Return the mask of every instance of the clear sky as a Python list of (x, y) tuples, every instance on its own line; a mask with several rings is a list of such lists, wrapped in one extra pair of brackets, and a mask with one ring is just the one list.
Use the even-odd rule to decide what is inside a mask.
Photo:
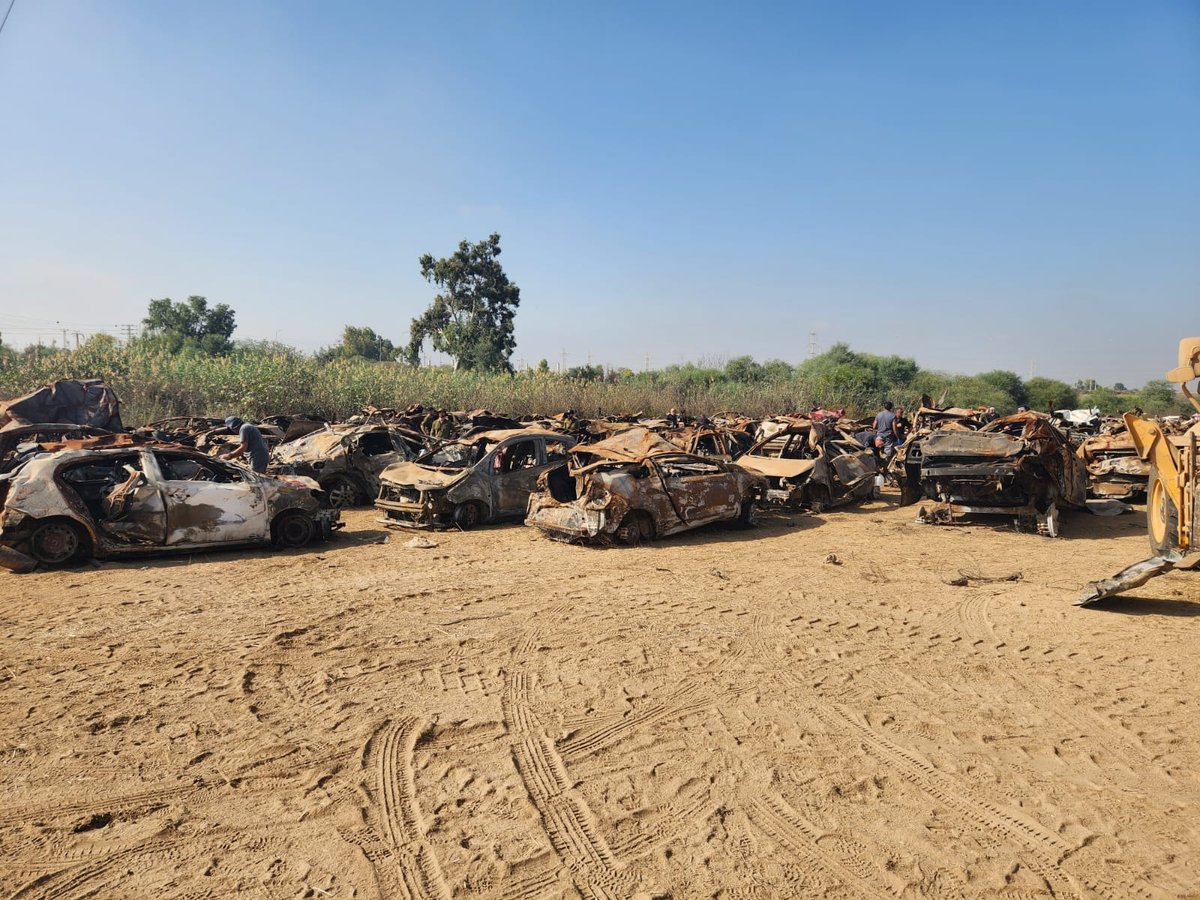
[(416, 258), (500, 232), (506, 271), (522, 288), (514, 363), (546, 359), (633, 366), (746, 355), (800, 361), (815, 330), (820, 349), (840, 340), (861, 351), (912, 355), (925, 367), (963, 373), (1006, 367), (1022, 374), (1140, 384), (1173, 366), (1177, 339), (1200, 330), (1200, 2), (1180, 2), (575, 3), (133, 2), (129, 0), (18, 0), (0, 40), (0, 332), (9, 343), (57, 338), (60, 327), (87, 332), (139, 321), (150, 298), (202, 294), (237, 310), (237, 338), (277, 339), (309, 349), (338, 341), (343, 324), (369, 325), (399, 343), (434, 292), (420, 277)]

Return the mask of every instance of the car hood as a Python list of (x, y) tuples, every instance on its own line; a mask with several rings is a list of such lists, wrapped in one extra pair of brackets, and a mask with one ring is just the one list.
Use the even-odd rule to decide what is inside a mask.
[(794, 478), (811, 472), (819, 460), (814, 459), (784, 459), (767, 457), (749, 456), (742, 456), (733, 463), (750, 472), (771, 478)]
[(461, 480), (472, 470), (468, 468), (458, 469), (441, 469), (408, 462), (400, 462), (389, 466), (380, 474), (381, 481), (392, 484), (414, 487), (421, 490), (449, 487)]

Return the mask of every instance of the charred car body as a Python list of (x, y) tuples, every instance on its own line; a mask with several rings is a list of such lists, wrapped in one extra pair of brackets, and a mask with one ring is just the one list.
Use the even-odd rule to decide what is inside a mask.
[(1149, 461), (1140, 457), (1133, 436), (1122, 423), (1108, 431), (1085, 438), (1080, 444), (1077, 452), (1088, 473), (1089, 495), (1099, 498), (1110, 498), (1128, 500), (1143, 498), (1147, 490), (1151, 467)]
[(425, 439), (420, 433), (396, 426), (376, 424), (372, 425), (335, 425), (312, 432), (294, 441), (277, 445), (272, 452), (269, 471), (273, 473), (300, 475), (316, 480), (324, 492), (329, 506), (340, 509), (368, 502), (379, 494), (379, 475), (390, 465), (415, 458), (426, 450)]
[(190, 551), (232, 546), (274, 543), (298, 548), (316, 537), (326, 538), (338, 524), (338, 511), (324, 510), (314, 493), (317, 484), (307, 479), (281, 479), (208, 457), (188, 448), (142, 441), (126, 433), (50, 446), (0, 478), (0, 543), (51, 566), (91, 556), (104, 557), (159, 551)]
[(609, 539), (628, 544), (681, 532), (719, 521), (736, 521), (751, 525), (758, 500), (766, 487), (766, 480), (725, 461), (682, 451), (678, 446), (644, 428), (634, 428), (595, 444), (574, 446), (569, 462), (547, 471), (539, 481), (539, 492), (530, 495), (526, 523), (555, 538), (575, 543)]
[(829, 424), (795, 417), (779, 428), (766, 429), (766, 434), (735, 462), (737, 466), (766, 478), (768, 483), (763, 504), (808, 508), (814, 512), (872, 496), (876, 463), (873, 453), (858, 441)]
[(505, 429), (479, 433), (444, 444), (411, 462), (396, 463), (384, 470), (380, 477), (380, 490), (375, 505), (384, 515), (383, 523), (397, 526), (431, 528), (456, 526), (466, 529), (485, 523), (524, 516), (530, 494), (536, 487), (538, 477), (550, 466), (561, 464), (576, 441), (569, 435), (537, 429)]
[(1085, 470), (1066, 437), (1043, 414), (1024, 412), (996, 420), (976, 430), (945, 427), (908, 446), (905, 462), (905, 479), (918, 479), (907, 487), (939, 505), (921, 509), (919, 519), (933, 523), (943, 523), (965, 514), (996, 514), (1016, 517), (1018, 527), (1054, 536), (1058, 534), (1058, 507), (1082, 508), (1086, 503), (1087, 481)]

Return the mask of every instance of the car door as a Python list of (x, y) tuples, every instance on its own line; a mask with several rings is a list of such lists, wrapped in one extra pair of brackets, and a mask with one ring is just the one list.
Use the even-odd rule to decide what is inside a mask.
[(675, 507), (689, 525), (699, 525), (718, 520), (734, 518), (738, 513), (741, 499), (737, 494), (737, 479), (721, 461), (683, 455), (664, 457), (655, 460)]
[(876, 469), (875, 456), (868, 450), (858, 448), (846, 442), (832, 441), (826, 443), (827, 458), (835, 474), (835, 494), (839, 496), (853, 492), (874, 476)]
[(165, 543), (166, 523), (164, 502), (157, 481), (148, 474), (148, 450), (117, 456), (101, 456), (70, 467), (61, 476), (83, 499), (99, 528), (110, 538), (125, 543), (159, 545)]
[(538, 438), (512, 439), (496, 449), (493, 459), (499, 461), (492, 465), (492, 474), (494, 506), (493, 515), (497, 518), (525, 515), (530, 493), (535, 489), (537, 478), (546, 465), (544, 440)]
[(167, 451), (154, 451), (153, 455), (166, 509), (166, 545), (179, 545), (254, 542), (268, 539), (270, 534), (265, 493), (261, 481), (250, 471), (196, 454)]

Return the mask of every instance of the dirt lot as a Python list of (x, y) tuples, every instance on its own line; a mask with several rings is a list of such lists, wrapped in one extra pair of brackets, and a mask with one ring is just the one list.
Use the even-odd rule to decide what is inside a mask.
[[(594, 550), (556, 544), (519, 525), (437, 535), (437, 549), (407, 549), (360, 510), (335, 544), (300, 553), (233, 553), (113, 564), (23, 577), (1, 573), (0, 894), (6, 897), (476, 897), (522, 900), (543, 897), (1200, 897), (1200, 762), (1196, 688), (1200, 681), (1200, 575), (1171, 574), (1099, 609), (1070, 606), (1079, 585), (1146, 555), (1142, 517), (1067, 516), (1061, 541), (986, 527), (930, 528), (886, 499), (856, 510), (770, 521), (751, 532), (711, 530), (641, 548)], [(962, 572), (996, 578), (1019, 572), (1022, 580), (947, 584)]]

